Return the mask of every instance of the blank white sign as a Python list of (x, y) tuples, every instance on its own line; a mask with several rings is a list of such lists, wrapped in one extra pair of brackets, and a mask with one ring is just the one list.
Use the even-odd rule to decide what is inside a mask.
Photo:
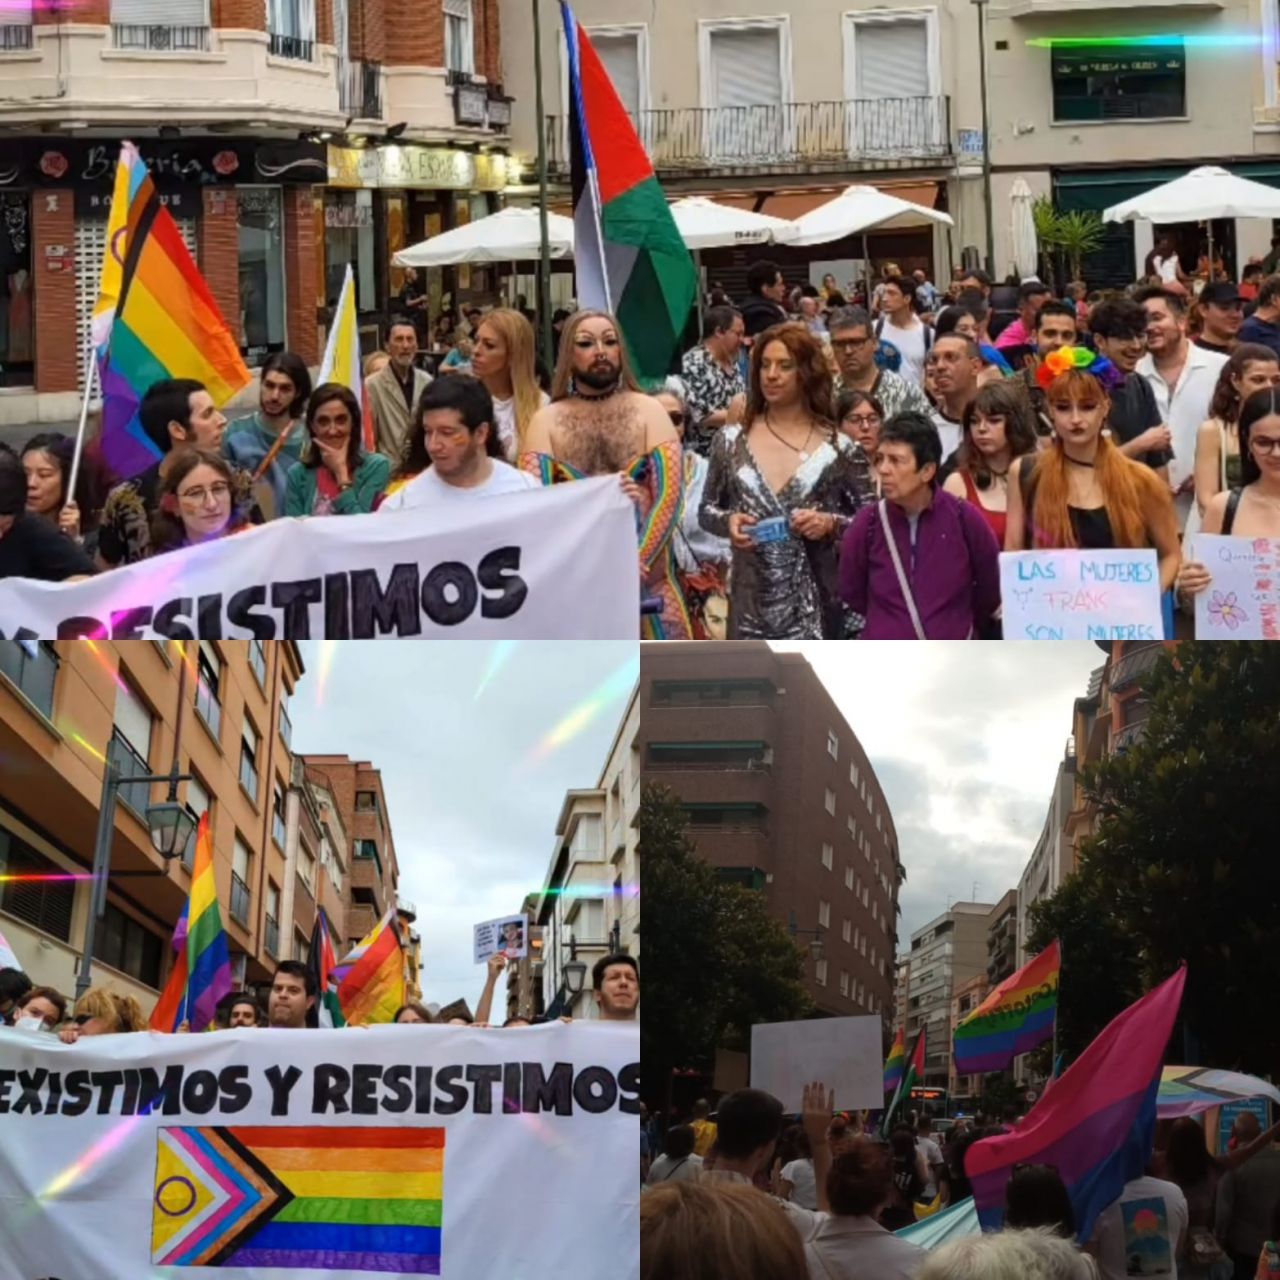
[(752, 1031), (750, 1085), (778, 1096), (788, 1113), (800, 1113), (804, 1085), (818, 1080), (834, 1091), (835, 1109), (874, 1109), (884, 1106), (881, 1019), (875, 1015), (807, 1020), (753, 1026)]

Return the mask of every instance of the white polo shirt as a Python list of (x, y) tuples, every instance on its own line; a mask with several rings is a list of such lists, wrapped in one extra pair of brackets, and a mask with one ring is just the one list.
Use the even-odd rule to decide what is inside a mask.
[(1195, 447), (1199, 427), (1209, 418), (1209, 407), (1221, 369), (1228, 361), (1227, 355), (1208, 351), (1189, 342), (1189, 354), (1177, 383), (1171, 388), (1156, 369), (1153, 356), (1147, 353), (1138, 364), (1136, 371), (1147, 380), (1153, 390), (1164, 423), (1171, 428), (1173, 459), (1169, 467), (1171, 484), (1177, 486), (1194, 473)]
[(871, 1280), (913, 1280), (926, 1256), (924, 1249), (889, 1232), (871, 1217), (836, 1216), (825, 1212), (809, 1211), (788, 1202), (780, 1202), (800, 1237), (805, 1249), (809, 1280), (828, 1280), (832, 1276), (865, 1277)]

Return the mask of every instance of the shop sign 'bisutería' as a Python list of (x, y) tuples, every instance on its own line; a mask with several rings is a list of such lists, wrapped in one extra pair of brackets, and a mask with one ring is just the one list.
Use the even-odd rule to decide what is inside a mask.
[(419, 146), (384, 146), (366, 149), (335, 147), (328, 147), (329, 186), (338, 188), (379, 189), (385, 188), (469, 190), (479, 192), (502, 191), (508, 184), (508, 157), (501, 154), (476, 153), (454, 149)]

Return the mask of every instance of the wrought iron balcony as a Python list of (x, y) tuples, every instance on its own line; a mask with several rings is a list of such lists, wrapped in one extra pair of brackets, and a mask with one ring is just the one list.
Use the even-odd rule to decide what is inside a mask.
[(314, 61), (314, 42), (301, 37), (272, 32), (269, 35), (269, 51), (272, 56), (309, 62)]
[(0, 24), (0, 51), (6, 52), (28, 50), (32, 49), (32, 25), (28, 23), (8, 23)]
[(360, 61), (352, 61), (339, 68), (340, 107), (349, 119), (379, 120), (383, 118), (382, 91), (382, 64)]
[(116, 49), (156, 52), (207, 52), (210, 48), (210, 32), (208, 27), (192, 26), (112, 24), (113, 44)]
[[(940, 96), (641, 111), (634, 124), (658, 174), (689, 174), (704, 171), (840, 171), (854, 164), (878, 168), (899, 168), (925, 161), (944, 161), (953, 154), (948, 97)], [(546, 121), (548, 165), (554, 173), (564, 174), (570, 165), (567, 118), (551, 115)]]

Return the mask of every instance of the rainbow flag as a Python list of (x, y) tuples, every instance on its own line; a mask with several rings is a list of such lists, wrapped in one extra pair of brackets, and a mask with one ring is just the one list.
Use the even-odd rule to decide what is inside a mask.
[(116, 173), (98, 298), (91, 321), (91, 332), (98, 359), (103, 400), (102, 451), (107, 465), (121, 477), (133, 476), (153, 465), (161, 455), (140, 425), (138, 407), (144, 393), (155, 382), (172, 377), (200, 380), (218, 405), (224, 404), (251, 381), (238, 346), (195, 264), (168, 209), (164, 207), (135, 145), (123, 143)]
[(375, 434), (373, 417), (363, 385), (362, 368), (352, 265), (348, 263), (342, 289), (329, 333), (326, 348), (315, 386), (330, 382), (338, 383), (350, 389), (362, 406), (362, 435), (364, 448), (371, 453), (375, 448)]
[(396, 923), (396, 911), (392, 907), (373, 929), (332, 971), (331, 984), (336, 988), (339, 1006), (346, 1023), (359, 1025), (391, 1021), (404, 1002), (404, 961)]
[(889, 1094), (895, 1092), (903, 1077), (906, 1053), (905, 1048), (905, 1025), (899, 1028), (886, 1060), (884, 1071), (884, 1093)]
[(1008, 1133), (979, 1141), (969, 1148), (965, 1161), (983, 1230), (999, 1230), (1003, 1219), (1006, 1184), (1016, 1164), (1053, 1164), (1066, 1185), (1074, 1209), (1079, 1242), (1088, 1241), (1098, 1215), (1118, 1197), (1126, 1182), (1142, 1175), (1152, 1152), (1162, 1061), (1178, 1012), (1186, 977), (1185, 965), (1166, 981), (1118, 1015), (1049, 1089), (1031, 1112)]
[(165, 1126), (158, 1129), (151, 1242), (154, 1265), (393, 1273), (399, 1275), (440, 1275), (445, 1131), (437, 1127), (330, 1126), (215, 1127)]
[(910, 1056), (898, 1081), (896, 1089), (881, 1121), (881, 1135), (887, 1137), (891, 1130), (894, 1115), (903, 1099), (909, 1097), (912, 1089), (924, 1077), (925, 1067), (925, 1030), (923, 1025), (918, 1033)]
[(571, 169), (575, 230), (575, 264), (580, 305), (615, 313), (639, 378), (658, 381), (670, 373), (694, 313), (698, 285), (696, 271), (637, 132), (597, 52), (567, 3), (561, 3), (568, 57)]
[(186, 1018), (188, 975), (186, 947), (189, 901), (184, 905), (174, 931), (171, 945), (175, 955), (165, 986), (150, 1016), (148, 1025), (151, 1030), (173, 1033)]
[(1055, 940), (1050, 946), (997, 986), (975, 1010), (956, 1026), (953, 1038), (953, 1049), (956, 1069), (959, 1074), (992, 1072), (1007, 1069), (1017, 1055), (1028, 1052), (1052, 1037), (1056, 1018), (1061, 961), (1059, 943)]

